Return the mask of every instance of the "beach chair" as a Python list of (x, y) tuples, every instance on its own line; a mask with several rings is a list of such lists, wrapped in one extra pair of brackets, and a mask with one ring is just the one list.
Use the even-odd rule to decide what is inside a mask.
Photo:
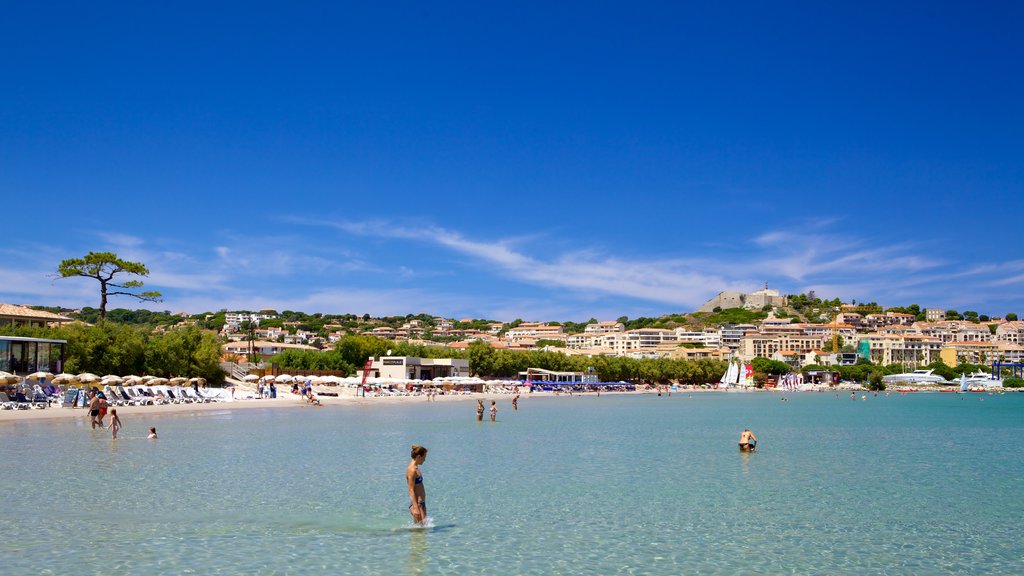
[(126, 387), (126, 393), (141, 405), (154, 405), (156, 402), (152, 393), (147, 386), (137, 385), (133, 387)]
[(16, 391), (13, 400), (15, 403), (16, 409), (29, 409), (34, 408), (33, 404), (26, 396), (24, 392), (20, 391)]
[(17, 409), (19, 408), (16, 402), (12, 401), (5, 392), (0, 392), (0, 409), (7, 410)]
[(182, 387), (181, 390), (182, 393), (185, 398), (194, 403), (206, 403), (209, 401), (207, 399), (198, 395), (195, 390), (186, 387)]
[(103, 395), (107, 400), (108, 404), (112, 406), (123, 406), (126, 402), (120, 395), (115, 392), (111, 386), (105, 385), (102, 391)]
[(186, 392), (191, 390), (184, 387), (179, 386), (174, 388), (175, 395), (184, 403), (196, 403), (197, 399), (191, 396)]

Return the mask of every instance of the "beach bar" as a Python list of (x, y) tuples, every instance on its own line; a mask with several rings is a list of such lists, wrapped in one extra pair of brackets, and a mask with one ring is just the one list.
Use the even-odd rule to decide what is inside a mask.
[(436, 378), (445, 378), (469, 376), (469, 361), (464, 359), (440, 358), (429, 358), (384, 356), (373, 358), (370, 370), (373, 377), (390, 378), (402, 380), (432, 380)]
[(66, 345), (68, 341), (9, 336), (0, 336), (0, 371), (23, 375), (39, 371), (57, 374), (63, 371)]

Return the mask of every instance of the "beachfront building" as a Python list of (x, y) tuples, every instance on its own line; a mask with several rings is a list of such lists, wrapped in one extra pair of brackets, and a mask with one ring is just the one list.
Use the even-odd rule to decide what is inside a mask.
[(1000, 354), (1000, 349), (998, 344), (994, 342), (954, 342), (944, 346), (940, 352), (940, 357), (944, 363), (951, 367), (962, 363), (977, 364), (982, 365), (990, 363), (998, 358)]
[(776, 334), (766, 333), (747, 333), (741, 339), (737, 354), (745, 361), (750, 361), (755, 357), (773, 358), (785, 351), (789, 352), (789, 356), (797, 356), (821, 348), (825, 339), (822, 335), (814, 335), (783, 333)]
[(1014, 363), (1024, 363), (1024, 345), (1007, 343), (1003, 342), (997, 342), (998, 354), (995, 360), (999, 360), (1003, 362)]
[(943, 342), (937, 338), (915, 334), (889, 335), (877, 333), (872, 333), (861, 336), (861, 342), (866, 341), (869, 354), (869, 359), (872, 363), (884, 365), (893, 364), (901, 364), (907, 366), (915, 366), (926, 365), (939, 359)]
[(67, 341), (9, 336), (0, 336), (0, 371), (21, 375), (26, 375), (37, 371), (48, 372), (55, 374), (63, 372), (65, 352)]
[(731, 352), (728, 348), (708, 347), (695, 348), (683, 346), (677, 343), (658, 345), (654, 350), (657, 354), (656, 358), (666, 358), (680, 360), (692, 361), (709, 359), (712, 360), (725, 360), (729, 359)]
[(435, 378), (445, 378), (465, 376), (469, 376), (469, 361), (465, 359), (441, 358), (425, 358), (401, 356), (385, 356), (373, 358), (370, 369), (372, 376), (402, 380), (431, 380)]
[(45, 311), (37, 310), (24, 306), (0, 303), (0, 327), (34, 327), (59, 326), (64, 323), (72, 322), (72, 319), (60, 315)]

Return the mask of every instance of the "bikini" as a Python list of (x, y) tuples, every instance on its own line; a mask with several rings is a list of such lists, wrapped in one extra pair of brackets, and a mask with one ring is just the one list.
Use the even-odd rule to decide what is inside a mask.
[[(422, 474), (418, 472), (414, 481), (414, 485), (422, 485), (423, 483)], [(425, 498), (424, 501), (420, 503), (420, 505), (423, 511), (424, 517), (425, 517), (427, 513), (427, 509), (425, 503)], [(410, 511), (413, 507), (414, 503), (412, 501), (409, 506)]]

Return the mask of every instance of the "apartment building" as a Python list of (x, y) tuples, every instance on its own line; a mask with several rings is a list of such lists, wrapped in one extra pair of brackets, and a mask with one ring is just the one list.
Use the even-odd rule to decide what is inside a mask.
[(227, 312), (225, 315), (225, 326), (231, 326), (235, 331), (241, 326), (243, 322), (249, 322), (254, 325), (258, 326), (261, 320), (275, 319), (276, 315), (265, 313), (235, 312)]
[(505, 336), (511, 340), (518, 338), (527, 337), (537, 339), (562, 339), (565, 337), (562, 326), (551, 326), (538, 322), (524, 322), (517, 327), (508, 329)]
[(743, 360), (749, 361), (756, 357), (772, 358), (783, 351), (789, 351), (793, 354), (801, 354), (822, 348), (825, 338), (819, 335), (780, 333), (775, 334), (763, 333), (748, 333), (741, 338), (738, 353)]
[(869, 349), (869, 358), (872, 363), (885, 365), (892, 364), (902, 364), (910, 366), (926, 365), (939, 359), (944, 344), (940, 339), (917, 334), (887, 335), (875, 333), (860, 336), (862, 341), (867, 341)]
[(925, 320), (928, 322), (936, 322), (945, 318), (945, 310), (941, 308), (927, 308), (924, 310), (925, 314)]
[(1024, 345), (1024, 321), (1008, 321), (997, 326), (994, 337), (995, 341), (1018, 345)]
[(720, 345), (735, 351), (739, 350), (740, 346), (740, 341), (747, 332), (757, 332), (757, 326), (752, 324), (728, 324), (719, 327), (719, 339)]
[(584, 333), (589, 334), (612, 332), (618, 332), (620, 333), (625, 331), (624, 324), (620, 322), (612, 321), (604, 321), (600, 322), (587, 324), (584, 329)]
[(994, 342), (965, 341), (949, 343), (940, 350), (940, 359), (949, 366), (955, 366), (962, 363), (977, 364), (987, 364), (998, 358), (1000, 353), (999, 345)]
[(970, 323), (971, 322), (953, 320), (951, 321), (927, 322), (917, 322), (912, 325), (913, 330), (925, 336), (938, 338), (944, 342), (990, 342), (993, 338), (991, 332), (987, 325)]

